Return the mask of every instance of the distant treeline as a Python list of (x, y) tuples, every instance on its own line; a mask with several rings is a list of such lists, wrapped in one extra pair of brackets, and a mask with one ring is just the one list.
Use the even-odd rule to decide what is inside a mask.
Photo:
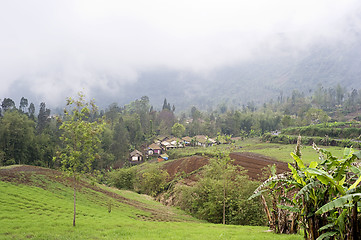
[[(302, 135), (302, 144), (305, 145), (312, 145), (314, 142), (316, 145), (329, 146), (350, 147), (361, 149), (361, 144), (358, 140), (344, 139), (339, 139), (331, 138), (327, 136), (323, 137), (313, 136), (306, 136)], [(283, 134), (275, 135), (271, 133), (267, 133), (262, 136), (262, 141), (267, 141), (271, 143), (292, 144), (296, 144), (298, 136), (296, 135), (287, 135)]]
[(326, 136), (334, 138), (347, 139), (358, 139), (361, 135), (361, 124), (358, 122), (336, 122), (334, 123), (329, 123), (299, 127), (294, 127), (283, 129), (281, 133), (289, 135), (314, 136), (324, 137)]

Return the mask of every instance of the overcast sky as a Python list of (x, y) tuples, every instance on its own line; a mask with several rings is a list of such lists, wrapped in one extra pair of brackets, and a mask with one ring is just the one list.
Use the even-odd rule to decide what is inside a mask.
[(313, 43), (339, 40), (346, 41), (350, 27), (358, 29), (361, 0), (217, 0), (180, 0), (176, 1), (132, 0), (97, 1), (87, 0), (0, 0), (0, 100), (17, 92), (27, 90), (51, 105), (57, 104), (80, 90), (86, 91), (96, 88), (114, 95), (123, 84), (137, 81), (138, 72), (163, 67), (185, 71), (208, 72), (213, 69), (269, 54), (282, 53), (288, 54), (306, 50)]

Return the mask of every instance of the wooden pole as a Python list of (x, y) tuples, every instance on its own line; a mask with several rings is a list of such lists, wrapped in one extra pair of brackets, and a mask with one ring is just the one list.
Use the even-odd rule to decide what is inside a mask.
[(74, 173), (74, 180), (73, 178), (74, 182), (74, 210), (73, 221), (73, 225), (75, 228), (76, 214), (76, 178)]

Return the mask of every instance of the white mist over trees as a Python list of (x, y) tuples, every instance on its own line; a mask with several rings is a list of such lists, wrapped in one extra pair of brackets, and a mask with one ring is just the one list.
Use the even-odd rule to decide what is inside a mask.
[(222, 101), (247, 103), (246, 99), (261, 101), (275, 96), (281, 90), (302, 86), (306, 92), (314, 82), (355, 83), (360, 68), (354, 60), (358, 53), (360, 25), (360, 3), (356, 1), (264, 1), (183, 1), (175, 4), (164, 1), (149, 2), (140, 0), (125, 3), (116, 1), (69, 1), (25, 3), (14, 1), (3, 3), (0, 11), (2, 32), (0, 48), (1, 82), (0, 96), (17, 99), (23, 96), (37, 100), (36, 104), (45, 102), (52, 107), (60, 105), (65, 97), (82, 90), (89, 96), (94, 96), (102, 107), (114, 102), (127, 103), (145, 94), (157, 102), (165, 97), (181, 109), (191, 102), (204, 109), (216, 102)]

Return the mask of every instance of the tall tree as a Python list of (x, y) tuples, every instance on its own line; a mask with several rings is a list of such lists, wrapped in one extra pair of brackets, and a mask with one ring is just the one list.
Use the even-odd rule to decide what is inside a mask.
[(8, 110), (11, 110), (16, 108), (15, 106), (15, 102), (10, 98), (4, 98), (3, 102), (2, 102), (1, 106), (4, 112)]
[(142, 130), (140, 119), (139, 115), (136, 113), (133, 114), (124, 116), (123, 121), (124, 119), (124, 125), (128, 132), (129, 139), (130, 143), (134, 146), (138, 146), (142, 144), (142, 142), (144, 139), (144, 134)]
[(19, 110), (23, 112), (23, 114), (26, 110), (28, 106), (28, 100), (26, 98), (22, 97), (20, 101)]
[(82, 93), (78, 93), (78, 99), (67, 98), (67, 105), (69, 109), (66, 109), (64, 119), (60, 128), (63, 132), (60, 139), (63, 143), (63, 149), (58, 151), (57, 155), (61, 162), (62, 169), (67, 172), (73, 177), (74, 191), (74, 205), (73, 226), (75, 226), (76, 214), (76, 184), (78, 180), (78, 173), (90, 171), (92, 168), (92, 164), (96, 157), (99, 157), (98, 151), (100, 143), (100, 139), (99, 138), (104, 129), (104, 121), (100, 119), (98, 121), (90, 122), (89, 117), (93, 115), (96, 110), (97, 112), (97, 107), (93, 101), (87, 102), (85, 101), (85, 97)]
[(110, 147), (111, 152), (119, 163), (124, 162), (128, 153), (129, 149), (129, 134), (126, 128), (122, 117), (120, 117), (119, 121), (115, 124), (113, 134), (113, 141)]
[(121, 109), (118, 105), (117, 103), (112, 103), (108, 108), (105, 113), (106, 118), (109, 122), (110, 121), (112, 128), (117, 119), (119, 119), (119, 114), (120, 116)]
[(45, 102), (43, 102), (40, 104), (40, 108), (38, 116), (38, 122), (37, 126), (38, 132), (42, 132), (46, 125), (49, 121), (48, 120), (50, 116), (50, 109), (47, 109), (46, 106)]
[(180, 138), (181, 137), (182, 137), (185, 131), (185, 129), (184, 125), (183, 125), (179, 123), (175, 123), (172, 128), (172, 134), (175, 136)]
[(27, 118), (27, 116), (16, 111), (8, 111), (4, 113), (4, 117), (0, 119), (0, 151), (3, 151), (5, 155), (3, 161), (4, 161), (3, 165), (18, 164), (25, 164), (31, 162), (30, 153), (30, 148), (33, 143), (34, 139), (34, 122)]
[(30, 103), (28, 110), (28, 114), (30, 119), (35, 120), (35, 105), (32, 103)]
[(191, 116), (193, 120), (194, 121), (199, 120), (197, 119), (201, 118), (201, 113), (194, 105), (191, 109)]
[(170, 103), (168, 103), (166, 98), (165, 97), (163, 105), (162, 110), (169, 110), (170, 111), (171, 110)]

